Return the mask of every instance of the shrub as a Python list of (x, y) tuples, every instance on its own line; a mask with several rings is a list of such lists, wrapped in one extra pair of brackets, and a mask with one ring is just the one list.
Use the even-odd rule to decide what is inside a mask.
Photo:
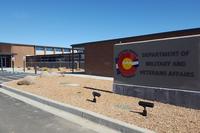
[(61, 71), (61, 68), (59, 67), (56, 69), (59, 71)]
[(40, 77), (48, 77), (50, 75), (48, 71), (44, 71), (40, 73)]

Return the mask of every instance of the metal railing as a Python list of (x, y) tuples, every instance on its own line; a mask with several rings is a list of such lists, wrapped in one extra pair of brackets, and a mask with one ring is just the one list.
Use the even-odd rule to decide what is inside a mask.
[[(72, 62), (64, 61), (66, 62), (62, 61), (57, 61), (53, 62), (26, 62), (26, 67), (35, 67), (33, 66), (43, 67), (54, 68), (63, 67), (71, 69), (72, 67)], [(84, 69), (84, 61), (79, 61), (81, 62), (75, 61), (74, 64), (74, 69)]]

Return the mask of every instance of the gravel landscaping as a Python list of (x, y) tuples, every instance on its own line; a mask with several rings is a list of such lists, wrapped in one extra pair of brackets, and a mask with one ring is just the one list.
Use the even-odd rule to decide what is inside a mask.
[[(143, 116), (139, 113), (143, 111), (143, 107), (138, 106), (138, 102), (142, 99), (114, 94), (112, 91), (112, 85), (113, 81), (109, 80), (96, 79), (80, 77), (72, 76), (55, 75), (51, 76), (39, 76), (36, 78), (34, 78), (33, 84), (29, 85), (17, 85), (17, 81), (11, 81), (6, 84), (12, 87), (39, 95), (68, 104), (86, 109), (101, 114), (132, 124), (152, 130), (156, 132), (164, 133), (167, 132), (184, 132), (186, 133), (191, 132), (195, 133), (200, 132), (200, 110), (191, 109), (187, 108), (174, 106), (153, 101), (155, 105), (154, 109), (150, 108), (147, 108), (148, 114), (147, 118)], [(101, 93), (101, 97), (97, 97), (97, 103), (90, 102), (93, 99), (92, 94), (93, 90)]]

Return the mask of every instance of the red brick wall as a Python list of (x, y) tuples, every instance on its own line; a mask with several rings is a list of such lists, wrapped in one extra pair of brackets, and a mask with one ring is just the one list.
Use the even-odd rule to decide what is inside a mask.
[(113, 44), (102, 44), (100, 45), (89, 45), (85, 46), (85, 72), (88, 74), (96, 75), (107, 76), (113, 76)]
[(11, 46), (7, 45), (0, 45), (0, 53), (11, 53)]
[(97, 42), (85, 43), (85, 45), (83, 46), (85, 49), (85, 73), (88, 74), (106, 76), (113, 76), (113, 55), (114, 45), (121, 42), (122, 43), (139, 41), (143, 41), (148, 40), (165, 38), (172, 37), (184, 36), (189, 35), (193, 35), (200, 34), (200, 28), (198, 29), (196, 29), (171, 32), (162, 33), (140, 36), (117, 39), (101, 41)]

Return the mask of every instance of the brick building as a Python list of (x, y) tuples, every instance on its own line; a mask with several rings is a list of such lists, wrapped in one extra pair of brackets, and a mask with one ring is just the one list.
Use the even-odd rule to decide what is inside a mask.
[(12, 57), (15, 61), (14, 62), (14, 66), (17, 67), (23, 67), (23, 60), (28, 56), (46, 55), (53, 54), (60, 54), (69, 53), (70, 51), (70, 49), (69, 48), (57, 47), (47, 46), (29, 45), (25, 44), (21, 44), (5, 43), (1, 42), (0, 45), (0, 66), (5, 67), (11, 67), (12, 65)]
[(113, 76), (113, 65), (114, 45), (119, 43), (123, 43), (152, 40), (168, 38), (195, 35), (200, 35), (200, 28), (194, 28), (196, 29), (191, 29), (175, 31), (159, 33), (139, 36), (130, 37), (122, 38), (107, 40), (100, 41), (75, 44), (71, 45), (73, 49), (69, 48), (57, 47), (32, 45), (22, 44), (4, 43), (0, 43), (0, 66), (7, 67), (11, 67), (11, 60), (13, 56), (15, 59), (15, 67), (23, 67), (23, 58), (26, 57), (31, 61), (26, 63), (32, 66), (36, 64), (41, 67), (46, 66), (50, 67), (55, 66), (55, 67), (62, 66), (70, 66), (72, 70), (76, 68), (77, 64), (82, 68), (85, 69), (85, 73), (87, 74), (105, 76)]
[(185, 36), (194, 35), (200, 35), (200, 28), (194, 28), (196, 29), (191, 29), (175, 31), (159, 33), (146, 35), (130, 37), (122, 38), (107, 40), (92, 42), (91, 42), (76, 44), (71, 45), (73, 49), (74, 48), (82, 48), (84, 49), (85, 63), (85, 73), (88, 74), (106, 76), (113, 76), (113, 67), (114, 45), (120, 43), (135, 42), (140, 41), (144, 41), (151, 40), (168, 38)]

